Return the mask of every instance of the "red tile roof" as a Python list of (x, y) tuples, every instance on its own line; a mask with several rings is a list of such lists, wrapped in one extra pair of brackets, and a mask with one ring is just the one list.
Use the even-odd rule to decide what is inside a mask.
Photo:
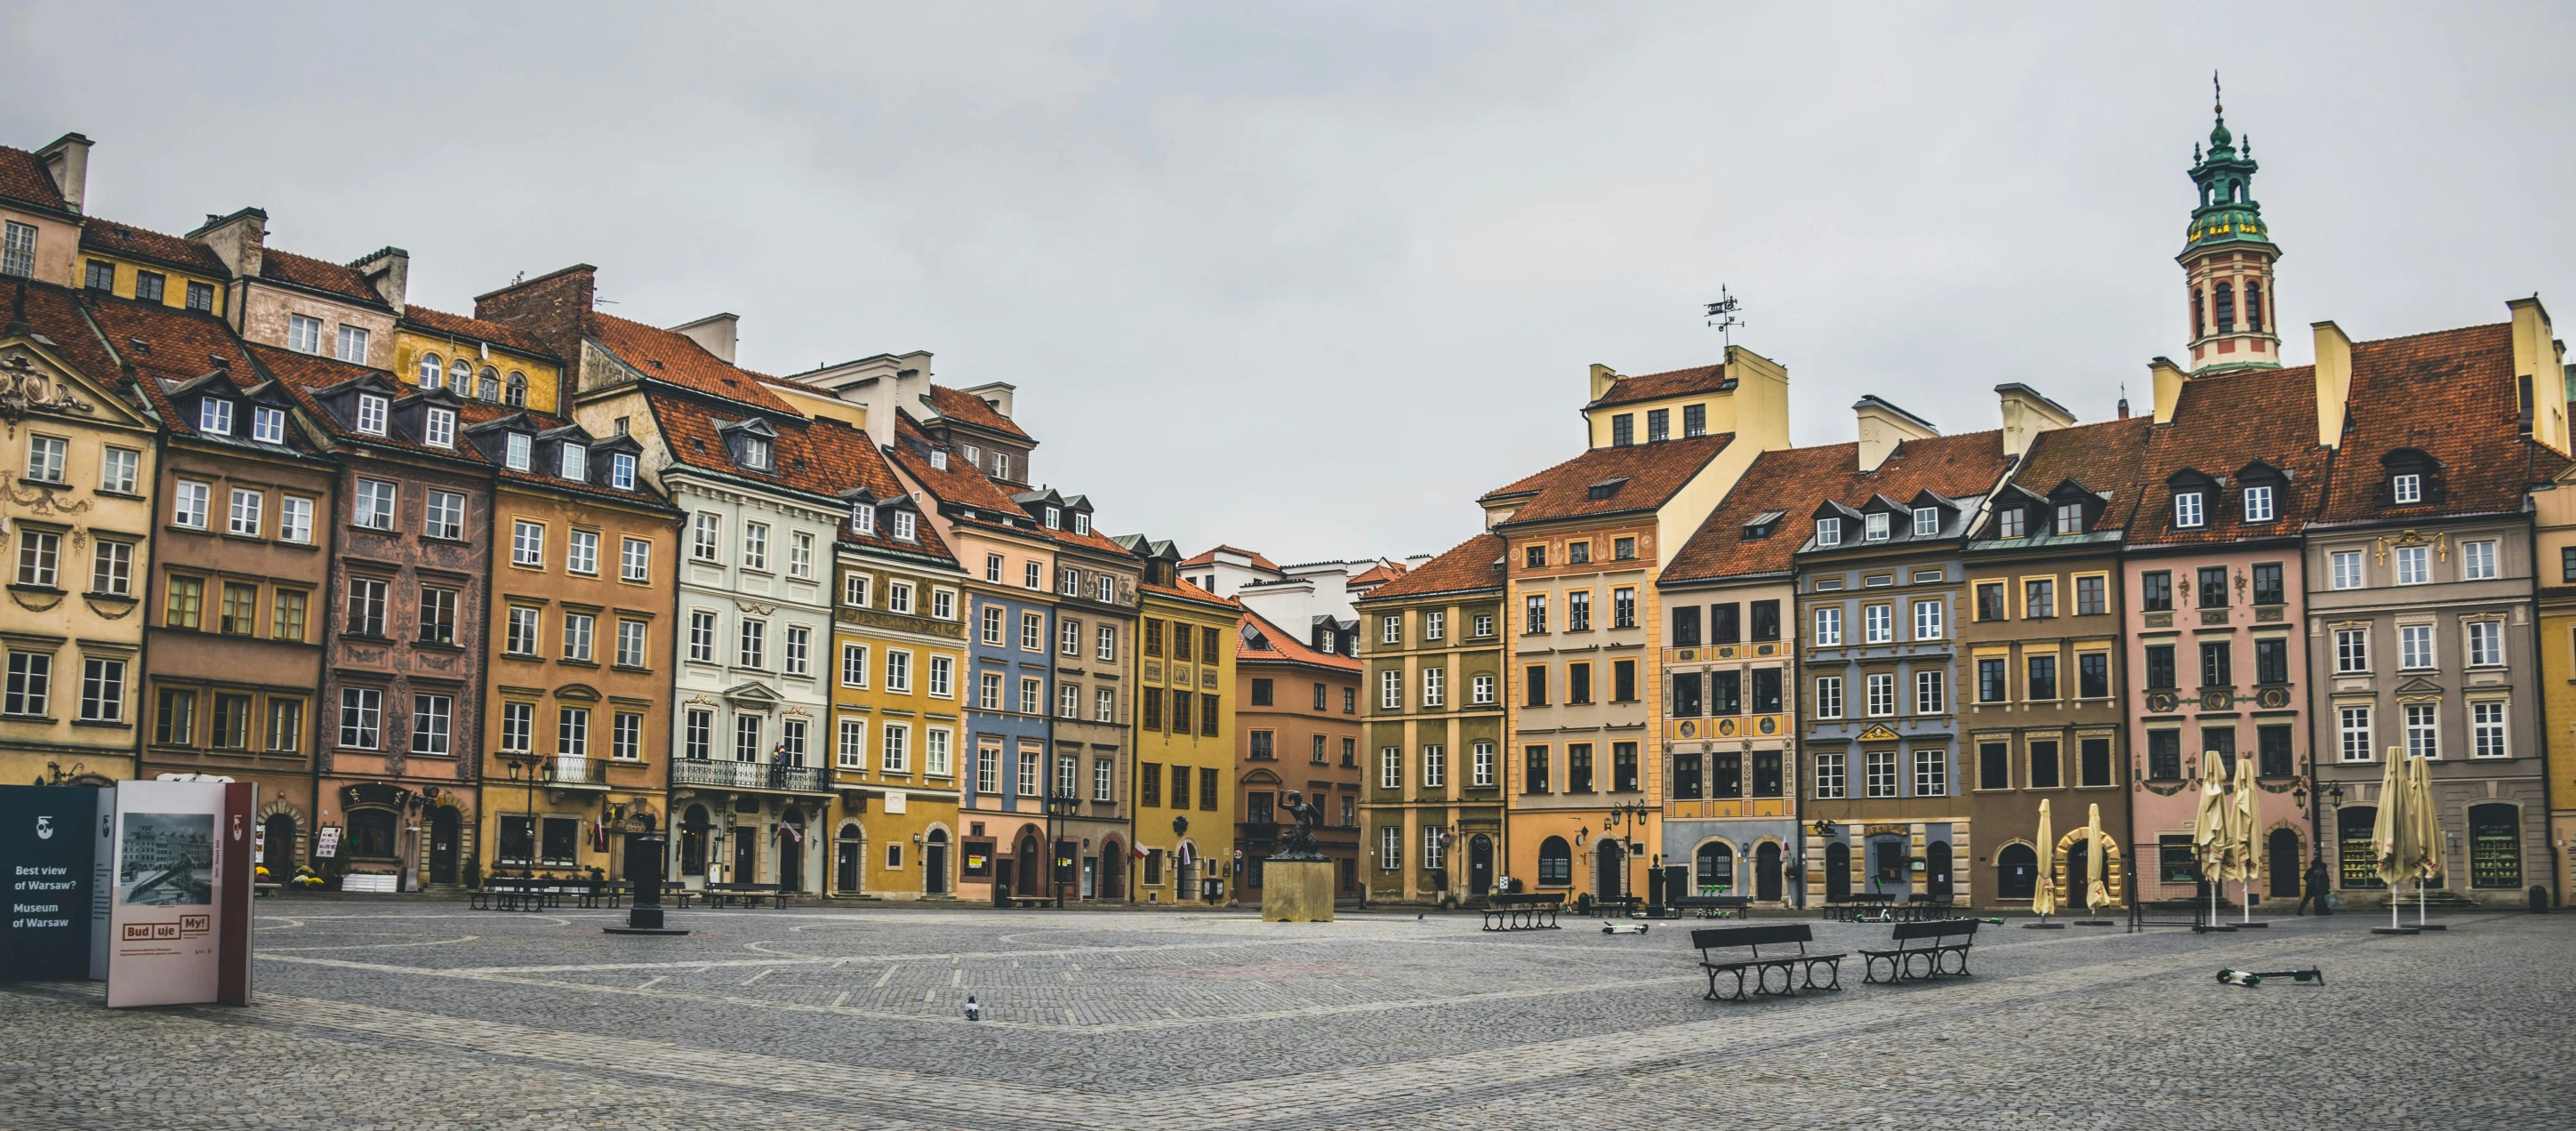
[(959, 422), (1022, 439), (1029, 439), (1028, 435), (981, 398), (962, 390), (933, 385), (930, 392), (931, 407), (942, 416)]
[(1588, 407), (1606, 407), (1696, 393), (1718, 393), (1726, 381), (1725, 364), (1717, 364), (1624, 378), (1616, 382)]
[(59, 188), (42, 162), (30, 151), (0, 145), (0, 198), (23, 202), (58, 211), (68, 211)]
[(353, 268), (270, 248), (262, 252), (261, 278), (333, 295), (357, 303), (379, 307), (387, 307), (382, 297), (360, 272)]
[(1216, 595), (1195, 585), (1184, 578), (1180, 578), (1172, 585), (1162, 585), (1149, 582), (1139, 583), (1140, 590), (1166, 597), (1220, 606), (1230, 609), (1240, 609), (1240, 604), (1236, 600)]
[(1019, 504), (980, 471), (958, 458), (947, 459), (945, 468), (934, 468), (925, 452), (936, 443), (900, 408), (896, 415), (895, 442), (890, 453), (892, 461), (927, 491), (938, 504), (971, 509), (978, 513), (977, 518), (955, 517), (984, 525), (1003, 525), (997, 516), (1008, 516), (1025, 521), (1024, 525), (1011, 525), (1010, 529), (1025, 536), (1044, 538), (1048, 533), (1027, 518)]
[[(840, 481), (833, 494), (861, 486), (878, 500), (895, 500), (910, 493), (894, 473), (879, 446), (868, 433), (833, 418), (815, 418), (806, 429), (806, 439), (827, 479)], [(890, 523), (880, 523), (872, 534), (861, 534), (844, 515), (838, 535), (840, 541), (898, 553), (931, 557), (954, 565), (956, 560), (927, 514), (914, 524), (915, 541), (906, 542), (895, 538)]]
[[(0, 290), (0, 328), (23, 318), (28, 328), (51, 343), (48, 348), (66, 364), (92, 381), (132, 399), (123, 373), (101, 343), (101, 339), (86, 314), (77, 291), (22, 279), (9, 279), (6, 290)], [(187, 375), (194, 378), (212, 367), (201, 360), (198, 369)]]
[[(2138, 474), (2135, 504), (2120, 517), (2129, 545), (2203, 543), (2296, 535), (2302, 523), (2314, 519), (2331, 480), (2332, 453), (2316, 443), (2314, 368), (2303, 367), (2247, 370), (2192, 378), (2183, 383), (2171, 421), (2151, 428)], [(2235, 491), (2235, 474), (2258, 459), (2290, 477), (2277, 495), (2275, 523), (2244, 524)], [(2189, 469), (2225, 482), (2227, 493), (2204, 506), (2206, 526), (2189, 529), (2173, 527), (2170, 478)]]
[(1183, 568), (1214, 564), (1215, 556), (1220, 551), (1230, 552), (1247, 558), (1252, 567), (1278, 573), (1279, 567), (1260, 553), (1224, 544), (1220, 544), (1179, 563)]
[(2096, 532), (2123, 529), (2137, 505), (2140, 477), (2153, 424), (2152, 416), (2135, 416), (2125, 420), (2116, 419), (2055, 429), (2037, 435), (2024, 465), (2013, 475), (2012, 485), (2042, 498), (2069, 479), (2089, 490), (2109, 495), (2109, 501), (2093, 528)]
[(1251, 640), (1245, 641), (1238, 652), (1238, 663), (1288, 662), (1335, 669), (1356, 675), (1361, 666), (1358, 659), (1315, 650), (1296, 634), (1247, 609), (1242, 615), (1241, 624), (1256, 631), (1265, 647), (1256, 647)]
[[(196, 420), (175, 410), (161, 382), (189, 382), (216, 369), (219, 357), (232, 385), (248, 391), (266, 381), (237, 337), (223, 321), (210, 315), (171, 309), (163, 305), (90, 294), (83, 297), (97, 334), (123, 361), (135, 379), (134, 386), (154, 407), (169, 432), (183, 436), (196, 434)], [(311, 450), (299, 429), (288, 429), (288, 444), (298, 450)]]
[(1505, 578), (1503, 563), (1506, 545), (1503, 537), (1488, 532), (1475, 535), (1408, 573), (1403, 577), (1373, 590), (1360, 600), (1369, 602), (1446, 593), (1501, 589)]
[(1380, 563), (1350, 578), (1347, 584), (1354, 587), (1371, 586), (1393, 581), (1402, 577), (1407, 573), (1407, 567), (1400, 563), (1389, 562)]
[(82, 226), (81, 247), (104, 254), (143, 260), (218, 278), (228, 277), (228, 269), (212, 250), (194, 241), (108, 220), (92, 218)]
[[(1526, 494), (1534, 496), (1516, 506), (1507, 524), (1515, 526), (1550, 520), (1653, 509), (1668, 501), (1732, 442), (1731, 432), (1651, 444), (1598, 448), (1486, 494), (1485, 499)], [(1592, 485), (1624, 479), (1605, 499), (1590, 498)]]
[(644, 377), (681, 388), (754, 406), (773, 413), (796, 414), (794, 409), (762, 384), (766, 376), (730, 364), (712, 355), (688, 335), (590, 311), (583, 320), (584, 335)]
[[(1755, 459), (1736, 486), (1685, 543), (1661, 575), (1662, 584), (1784, 572), (1792, 568), (1793, 555), (1812, 531), (1815, 503), (1847, 486), (1857, 462), (1856, 443), (1769, 450)], [(1775, 510), (1787, 512), (1774, 522), (1767, 537), (1747, 538), (1743, 528), (1755, 517)]]
[[(2349, 419), (2354, 424), (2345, 434), (2319, 521), (2400, 521), (2447, 514), (2479, 514), (2519, 510), (2527, 487), (2550, 479), (2567, 465), (2564, 457), (2519, 435), (2519, 399), (2510, 323), (2477, 326), (2353, 344)], [(2378, 498), (2386, 478), (2380, 460), (2394, 450), (2419, 449), (2444, 464), (2428, 478), (2441, 494), (2420, 505), (2381, 508)], [(2545, 369), (2542, 380), (2555, 380), (2559, 374)]]
[(407, 304), (402, 320), (406, 328), (420, 333), (487, 343), (536, 357), (560, 362), (548, 347), (530, 334), (505, 324), (452, 314), (413, 304)]

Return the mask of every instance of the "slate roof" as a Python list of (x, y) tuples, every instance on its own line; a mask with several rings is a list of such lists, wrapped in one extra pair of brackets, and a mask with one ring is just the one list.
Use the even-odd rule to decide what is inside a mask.
[(91, 218), (81, 227), (81, 248), (110, 255), (147, 261), (220, 279), (229, 277), (228, 268), (212, 250), (191, 240), (113, 221)]
[(69, 211), (60, 190), (40, 159), (30, 151), (0, 145), (0, 197), (57, 211)]
[(1725, 364), (1717, 364), (1623, 378), (1587, 407), (1592, 408), (1608, 407), (1695, 393), (1716, 393), (1721, 391), (1726, 381)]
[(734, 366), (712, 355), (687, 335), (591, 311), (583, 319), (584, 335), (644, 377), (696, 392), (757, 407), (778, 414), (801, 415), (762, 383), (768, 377)]
[[(2318, 521), (2401, 521), (2441, 515), (2508, 512), (2520, 509), (2525, 489), (2555, 476), (2568, 462), (2545, 446), (2522, 438), (2518, 427), (2519, 395), (2509, 323), (2498, 323), (2353, 344), (2348, 428)], [(2420, 449), (2445, 465), (2435, 474), (2443, 496), (2420, 505), (2380, 508), (2377, 497), (2383, 485), (2382, 456), (2401, 448)], [(2542, 380), (2557, 380), (2558, 373), (2544, 372)]]
[(1486, 531), (1473, 536), (1398, 579), (1380, 586), (1358, 600), (1366, 602), (1488, 589), (1500, 591), (1506, 577), (1502, 562), (1507, 547), (1504, 537)]
[(363, 305), (386, 309), (390, 307), (362, 273), (353, 268), (272, 248), (263, 250), (260, 275), (264, 279), (324, 293)]
[[(1730, 432), (1650, 444), (1597, 448), (1545, 470), (1484, 494), (1485, 499), (1526, 494), (1533, 496), (1516, 507), (1506, 525), (1515, 526), (1560, 519), (1655, 509), (1667, 501), (1733, 441)], [(1591, 499), (1591, 487), (1614, 480), (1622, 480), (1607, 498)]]
[(930, 407), (942, 416), (955, 421), (1025, 440), (1031, 438), (1008, 418), (1003, 416), (981, 398), (962, 390), (933, 385), (929, 393)]
[(1356, 675), (1361, 666), (1358, 659), (1315, 650), (1296, 634), (1247, 609), (1242, 615), (1241, 624), (1257, 632), (1264, 647), (1256, 647), (1251, 640), (1245, 640), (1238, 650), (1238, 663), (1286, 662), (1331, 668)]
[(407, 304), (401, 321), (406, 329), (419, 333), (485, 343), (536, 357), (560, 362), (549, 348), (530, 334), (505, 324), (453, 314), (413, 304)]
[[(2293, 535), (2316, 514), (2328, 485), (2332, 453), (2316, 443), (2314, 367), (2310, 366), (2278, 369), (2250, 369), (2191, 378), (2181, 388), (2171, 422), (2151, 427), (2139, 472), (2136, 504), (2123, 522), (2129, 545), (2211, 543)], [(2234, 475), (2258, 459), (2290, 477), (2276, 494), (2276, 522), (2250, 524), (2242, 522)], [(2205, 526), (2190, 529), (2173, 527), (2171, 477), (2184, 470), (2198, 471), (2222, 481), (2223, 491), (2205, 504)]]

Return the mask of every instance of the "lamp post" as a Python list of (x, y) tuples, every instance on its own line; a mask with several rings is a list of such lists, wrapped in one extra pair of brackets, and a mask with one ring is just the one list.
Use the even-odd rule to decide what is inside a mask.
[[(531, 751), (505, 752), (504, 759), (514, 780), (524, 776), (525, 786), (528, 845), (526, 857), (523, 861), (533, 875), (533, 866), (539, 854), (539, 831), (533, 800), (534, 787), (547, 766), (546, 760)], [(499, 862), (496, 854), (496, 869)]]
[[(1633, 857), (1637, 851), (1636, 833), (1648, 815), (1656, 812), (1656, 807), (1642, 801), (1617, 803), (1610, 806), (1603, 822), (1605, 834), (1618, 830), (1626, 857)], [(1615, 895), (1623, 899), (1626, 894), (1627, 860), (1623, 858), (1618, 878), (1620, 889)]]
[(1063, 856), (1063, 821), (1079, 815), (1080, 803), (1078, 798), (1061, 794), (1057, 794), (1046, 799), (1046, 814), (1049, 833), (1049, 843), (1046, 850), (1051, 872), (1050, 879), (1057, 909), (1063, 909), (1065, 880), (1072, 861)]

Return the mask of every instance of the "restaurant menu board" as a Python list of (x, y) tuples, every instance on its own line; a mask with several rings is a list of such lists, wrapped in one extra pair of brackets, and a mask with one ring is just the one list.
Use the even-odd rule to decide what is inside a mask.
[(0, 924), (0, 981), (78, 980), (92, 977), (93, 940), (103, 933), (93, 898), (99, 880), (95, 861), (104, 789), (69, 786), (0, 786), (0, 876), (7, 880), (8, 916)]
[(114, 1007), (211, 1002), (248, 1004), (250, 898), (253, 882), (251, 829), (256, 787), (247, 783), (179, 781), (124, 781), (116, 785), (112, 849), (108, 1006)]
[(2469, 862), (2472, 888), (2511, 889), (2520, 887), (2522, 882), (2520, 832), (2513, 811), (2501, 806), (2478, 806), (2471, 811)]

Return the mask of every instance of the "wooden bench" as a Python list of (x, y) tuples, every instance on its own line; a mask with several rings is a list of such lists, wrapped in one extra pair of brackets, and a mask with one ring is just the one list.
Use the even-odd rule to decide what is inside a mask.
[(747, 908), (758, 907), (761, 900), (768, 899), (773, 907), (782, 908), (788, 906), (792, 893), (774, 884), (746, 883), (708, 884), (706, 891), (711, 907), (721, 908), (733, 901), (739, 901)]
[[(1966, 961), (1980, 922), (1971, 918), (1897, 924), (1892, 929), (1893, 948), (1860, 950), (1867, 964), (1865, 983), (1900, 982), (1969, 974)], [(1887, 963), (1888, 977), (1881, 979), (1877, 972), (1881, 962)]]
[(1754, 899), (1748, 896), (1684, 896), (1674, 901), (1672, 906), (1679, 911), (1692, 913), (1700, 918), (1709, 919), (1744, 918)]
[(1563, 893), (1525, 893), (1521, 894), (1499, 894), (1491, 897), (1483, 914), (1483, 931), (1512, 931), (1546, 929), (1559, 929), (1557, 918), (1564, 901)]
[(486, 879), (482, 888), (469, 894), (469, 908), (474, 909), (489, 909), (507, 911), (537, 911), (560, 905), (559, 882), (506, 878)]
[[(1839, 989), (1839, 961), (1846, 956), (1842, 952), (1810, 953), (1806, 945), (1814, 940), (1808, 923), (1695, 929), (1691, 934), (1692, 945), (1701, 951), (1700, 965), (1710, 981), (1705, 1000), (1746, 1000), (1748, 996), (1765, 995), (1795, 996), (1801, 989)], [(1736, 978), (1732, 995), (1719, 993), (1720, 977), (1729, 973)], [(1776, 969), (1784, 976), (1780, 990), (1769, 988), (1767, 975)], [(1828, 984), (1816, 983), (1813, 972), (1821, 965), (1831, 974)], [(1774, 954), (1765, 956), (1761, 947), (1774, 946)], [(1795, 953), (1785, 953), (1778, 948), (1795, 946)], [(1747, 974), (1752, 976), (1748, 992)], [(1745, 953), (1733, 954), (1740, 947)]]

